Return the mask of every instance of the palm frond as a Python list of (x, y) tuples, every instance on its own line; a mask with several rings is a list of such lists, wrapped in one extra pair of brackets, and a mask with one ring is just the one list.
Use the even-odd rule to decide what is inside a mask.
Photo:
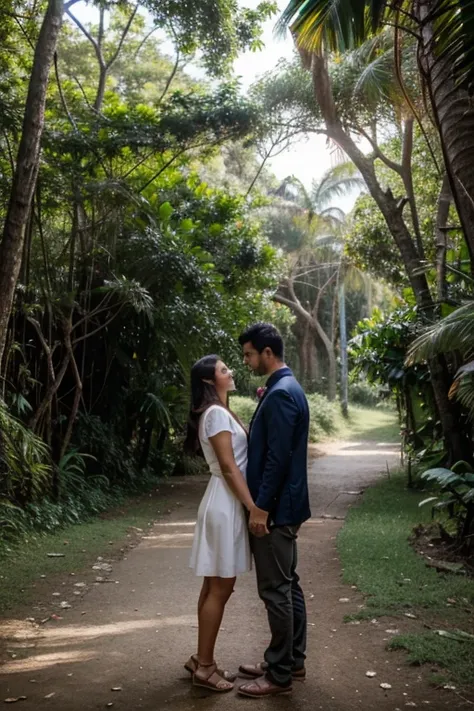
[(412, 363), (419, 362), (435, 354), (458, 350), (466, 358), (474, 349), (474, 302), (469, 302), (444, 318), (429, 328), (419, 337), (413, 343), (408, 351), (407, 362)]
[(100, 288), (101, 291), (108, 291), (114, 294), (122, 303), (130, 306), (138, 313), (145, 313), (151, 322), (153, 315), (153, 299), (149, 292), (139, 282), (134, 279), (129, 279), (123, 276), (119, 276), (112, 281), (106, 281), (103, 287)]
[(341, 228), (344, 223), (346, 218), (346, 213), (341, 209), (337, 207), (328, 207), (321, 211), (320, 216), (328, 219), (334, 222), (337, 226), (341, 226)]
[[(278, 33), (283, 34), (289, 28), (294, 36), (297, 44), (303, 50), (321, 52), (323, 49), (340, 53), (357, 48), (382, 28), (387, 17), (393, 11), (386, 0), (291, 0), (283, 11), (276, 28)], [(447, 0), (441, 0), (434, 4), (430, 15), (424, 20), (432, 23), (433, 33), (432, 46), (438, 59), (445, 59), (450, 63), (459, 82), (467, 87), (474, 82), (474, 0), (461, 0), (457, 3)], [(372, 66), (372, 71), (378, 68)]]
[(453, 3), (448, 0), (441, 0), (436, 6), (436, 19), (434, 23), (434, 41), (438, 57), (448, 60), (452, 65), (458, 81), (468, 87), (474, 80), (474, 0), (462, 0), (458, 3)]
[[(277, 25), (277, 32), (282, 33), (289, 27), (296, 38), (298, 46), (305, 50), (312, 51), (320, 51), (324, 48), (338, 52), (343, 52), (353, 48), (362, 42), (370, 32), (370, 15), (366, 11), (365, 0), (360, 1), (354, 0), (292, 0), (283, 11)], [(382, 9), (380, 0), (373, 0), (371, 5), (375, 14), (383, 13), (384, 3)]]
[(393, 57), (393, 50), (388, 50), (371, 60), (363, 69), (355, 86), (354, 91), (354, 95), (363, 95), (370, 102), (378, 102), (381, 98), (390, 99), (395, 92), (399, 93), (399, 90), (395, 75)]
[[(456, 389), (456, 398), (468, 412), (470, 420), (474, 419), (474, 374), (470, 372), (461, 377), (458, 382), (458, 385)], [(470, 364), (474, 366), (474, 363)]]
[(365, 183), (361, 176), (353, 168), (353, 163), (350, 169), (347, 163), (343, 163), (328, 171), (319, 182), (314, 182), (311, 194), (311, 201), (316, 211), (319, 212), (326, 207), (341, 198), (346, 197), (356, 190), (360, 191), (365, 187)]
[(292, 175), (285, 178), (273, 193), (284, 200), (309, 210), (312, 208), (311, 198), (303, 183), (293, 175)]

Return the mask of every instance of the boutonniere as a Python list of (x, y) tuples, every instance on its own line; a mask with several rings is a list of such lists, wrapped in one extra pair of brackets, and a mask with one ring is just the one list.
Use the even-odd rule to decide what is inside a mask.
[(256, 392), (257, 396), (258, 399), (260, 400), (264, 395), (267, 389), (266, 387), (259, 387)]

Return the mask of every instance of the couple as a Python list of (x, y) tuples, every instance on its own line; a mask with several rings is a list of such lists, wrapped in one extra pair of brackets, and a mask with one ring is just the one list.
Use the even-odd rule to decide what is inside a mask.
[(256, 374), (269, 376), (248, 433), (239, 419), (227, 406), (229, 392), (235, 390), (232, 373), (217, 356), (206, 356), (194, 365), (191, 374), (192, 399), (186, 446), (188, 450), (202, 451), (212, 475), (200, 506), (195, 531), (190, 564), (196, 575), (204, 577), (198, 604), (198, 652), (189, 659), (184, 667), (193, 674), (193, 684), (218, 692), (227, 692), (233, 689), (236, 675), (219, 669), (214, 660), (214, 649), (225, 606), (233, 591), (237, 575), (251, 570), (251, 555), (255, 561), (259, 597), (266, 605), (272, 640), (265, 654), (265, 662), (241, 665), (239, 673), (254, 680), (239, 686), (239, 694), (255, 698), (291, 693), (293, 680), (305, 677), (306, 619), (305, 601), (296, 571), (297, 557), (296, 539), (300, 525), (310, 517), (307, 476), (307, 449), (309, 422), (309, 410), (304, 392), (285, 363), (283, 341), (277, 329), (270, 324), (260, 323), (252, 326), (239, 337), (245, 362)]

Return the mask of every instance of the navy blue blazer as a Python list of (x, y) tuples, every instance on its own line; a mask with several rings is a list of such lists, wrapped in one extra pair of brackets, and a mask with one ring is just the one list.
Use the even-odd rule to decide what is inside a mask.
[(259, 404), (250, 424), (247, 473), (248, 486), (256, 505), (270, 514), (269, 522), (276, 526), (299, 525), (310, 517), (307, 469), (307, 459), (309, 424), (309, 410), (307, 400), (303, 390), (290, 369), (285, 367), (271, 374), (267, 382), (267, 389)]

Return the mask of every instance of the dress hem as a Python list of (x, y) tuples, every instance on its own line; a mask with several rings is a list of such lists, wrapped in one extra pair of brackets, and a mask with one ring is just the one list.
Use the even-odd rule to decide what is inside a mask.
[(210, 577), (229, 578), (238, 577), (238, 576), (252, 571), (252, 567), (246, 568), (242, 570), (235, 571), (229, 574), (227, 570), (225, 574), (221, 572), (197, 570), (191, 564), (189, 567), (194, 573), (196, 577)]

